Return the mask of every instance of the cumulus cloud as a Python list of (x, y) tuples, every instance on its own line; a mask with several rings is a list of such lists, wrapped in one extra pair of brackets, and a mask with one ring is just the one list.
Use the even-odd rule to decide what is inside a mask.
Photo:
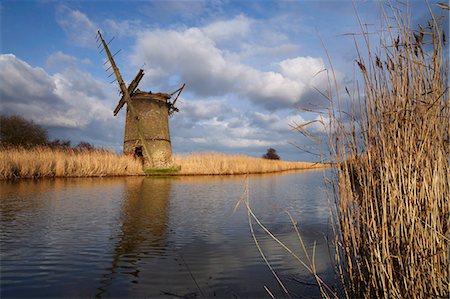
[(139, 66), (146, 62), (147, 68), (147, 83), (154, 85), (161, 85), (175, 74), (188, 85), (190, 91), (202, 97), (211, 96), (223, 96), (229, 94), (235, 94), (271, 110), (288, 107), (293, 104), (307, 100), (314, 91), (314, 84), (323, 84), (325, 80), (325, 74), (319, 72), (325, 68), (322, 58), (306, 57), (297, 57), (280, 61), (275, 66), (273, 70), (266, 71), (247, 65), (239, 60), (239, 53), (233, 53), (228, 49), (219, 47), (217, 42), (226, 38), (238, 37), (242, 39), (250, 33), (249, 28), (251, 22), (246, 17), (240, 16), (229, 21), (219, 21), (208, 25), (202, 28), (193, 27), (181, 30), (168, 29), (144, 30), (138, 34), (131, 61), (134, 65)]
[(32, 95), (35, 97), (44, 99), (48, 95), (52, 95), (53, 91), (56, 87), (54, 80), (48, 76), (44, 70), (40, 68), (33, 68), (24, 62), (18, 59), (11, 54), (0, 55), (0, 63), (2, 72), (0, 72), (1, 80), (0, 80), (2, 104), (8, 99), (14, 98), (16, 103), (27, 103), (30, 99), (21, 95)]
[(75, 66), (78, 60), (74, 57), (66, 54), (60, 51), (58, 51), (51, 54), (47, 57), (46, 63), (46, 67), (51, 69), (55, 69), (60, 67), (62, 65), (66, 66), (70, 65), (71, 66)]
[(224, 102), (217, 100), (199, 100), (195, 101), (188, 101), (181, 103), (183, 104), (178, 105), (179, 109), (183, 112), (183, 116), (191, 119), (196, 121), (204, 119), (208, 119), (218, 115), (222, 115), (230, 111), (230, 109)]
[[(212, 110), (208, 112), (208, 105), (209, 101), (192, 101), (192, 105), (189, 109), (180, 108), (180, 112), (174, 115), (170, 122), (171, 126), (172, 140), (175, 152), (182, 148), (186, 151), (194, 150), (199, 151), (223, 151), (241, 153), (246, 153), (251, 155), (260, 156), (270, 147), (274, 147), (278, 150), (282, 150), (283, 153), (296, 151), (295, 147), (289, 143), (294, 142), (300, 135), (291, 129), (290, 124), (294, 122), (301, 122), (305, 119), (298, 115), (280, 115), (258, 111), (250, 112), (245, 109), (235, 109), (229, 100), (223, 101), (212, 100)], [(213, 113), (209, 113), (214, 110), (221, 111), (219, 114)], [(196, 114), (191, 111), (198, 111)], [(189, 99), (186, 103), (190, 103)]]
[(240, 51), (236, 53), (237, 59), (249, 65), (255, 65), (255, 67), (259, 65), (263, 65), (267, 64), (267, 61), (278, 61), (282, 60), (287, 57), (291, 57), (299, 51), (299, 45), (291, 43), (285, 43), (274, 45), (263, 45), (252, 43), (243, 43), (240, 47)]
[(54, 70), (59, 70), (69, 68), (75, 68), (79, 64), (89, 64), (91, 63), (89, 59), (84, 59), (80, 60), (73, 56), (66, 54), (61, 51), (58, 51), (51, 54), (47, 57), (46, 64), (45, 64), (47, 69)]
[(291, 114), (282, 118), (278, 115), (270, 114), (266, 114), (255, 112), (254, 118), (260, 127), (261, 126), (266, 127), (272, 130), (277, 132), (282, 133), (289, 131), (296, 132), (296, 127), (300, 126), (308, 132), (318, 137), (322, 137), (329, 133), (330, 125), (330, 119), (328, 116), (312, 114), (315, 117), (306, 119), (302, 116), (297, 114)]
[(259, 147), (257, 148), (265, 147), (263, 148), (273, 146), (273, 141), (267, 140), (256, 139), (246, 138), (238, 138), (240, 137), (228, 140), (217, 140), (218, 143), (224, 147), (233, 148), (238, 148), (243, 149), (251, 147)]
[(243, 15), (241, 15), (229, 20), (223, 20), (214, 22), (207, 25), (201, 29), (207, 37), (216, 42), (228, 41), (232, 39), (238, 38), (242, 38), (249, 34), (251, 28), (252, 20)]
[(280, 133), (284, 133), (292, 130), (292, 126), (305, 122), (305, 120), (302, 116), (294, 114), (282, 117), (276, 114), (267, 114), (260, 112), (255, 112), (252, 116), (252, 125), (257, 126), (261, 128), (264, 128), (269, 131)]
[(89, 74), (76, 69), (71, 69), (61, 73), (50, 75), (40, 68), (31, 66), (12, 54), (1, 54), (0, 59), (0, 67), (2, 71), (0, 75), (0, 96), (2, 100), (2, 114), (19, 114), (34, 121), (39, 124), (46, 126), (69, 128), (84, 128), (93, 121), (105, 121), (112, 118), (111, 108), (104, 102), (107, 97), (103, 91), (104, 87)]
[(320, 72), (325, 69), (324, 64), (321, 58), (314, 58), (309, 56), (307, 57), (298, 57), (291, 59), (284, 60), (279, 63), (280, 67), (280, 71), (284, 76), (293, 80), (301, 82), (307, 85), (314, 81), (318, 81), (324, 77), (320, 77)]
[(78, 10), (73, 10), (66, 6), (60, 6), (57, 12), (57, 22), (64, 31), (69, 38), (75, 45), (85, 47), (94, 48), (96, 47), (95, 40), (95, 35), (99, 27), (88, 18), (85, 14)]

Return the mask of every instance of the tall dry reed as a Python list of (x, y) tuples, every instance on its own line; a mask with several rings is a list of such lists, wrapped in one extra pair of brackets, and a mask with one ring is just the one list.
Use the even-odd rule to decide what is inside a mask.
[(2, 148), (0, 151), (0, 179), (23, 178), (54, 177), (84, 177), (107, 176), (134, 175), (143, 175), (142, 164), (131, 156), (119, 155), (110, 151), (102, 150), (84, 150), (62, 149), (54, 149), (47, 147), (36, 147), (31, 149), (15, 148)]
[(428, 23), (415, 29), (410, 23), (410, 17), (392, 7), (384, 19), (385, 27), (381, 32), (379, 48), (375, 49), (370, 43), (371, 38), (362, 25), (366, 52), (359, 52), (357, 63), (364, 79), (364, 92), (350, 119), (354, 121), (349, 126), (348, 119), (341, 113), (332, 113), (333, 119), (332, 151), (337, 165), (337, 182), (334, 186), (336, 209), (333, 213), (334, 219), (335, 240), (339, 274), (342, 280), (346, 297), (375, 298), (448, 298), (450, 289), (449, 276), (450, 191), (449, 144), (450, 113), (448, 83), (448, 50), (440, 21), (432, 14)]
[[(143, 175), (142, 165), (140, 161), (131, 156), (121, 155), (105, 150), (85, 150), (63, 149), (54, 149), (47, 147), (36, 147), (31, 149), (15, 148), (0, 148), (0, 179), (54, 177), (82, 177), (107, 176)], [(241, 155), (229, 155), (217, 153), (201, 153), (197, 154), (176, 155), (173, 160), (180, 170), (175, 174), (184, 175), (222, 175), (256, 173), (266, 173), (290, 170), (308, 169), (328, 167), (328, 164), (304, 162), (293, 162), (269, 160)]]
[(204, 153), (181, 155), (176, 155), (174, 158), (175, 165), (180, 167), (178, 174), (185, 175), (230, 175), (237, 174), (260, 173), (267, 173), (291, 170), (308, 169), (328, 167), (328, 164), (305, 162), (294, 162), (275, 160), (271, 160), (246, 156), (244, 155), (230, 155), (211, 152), (213, 153)]

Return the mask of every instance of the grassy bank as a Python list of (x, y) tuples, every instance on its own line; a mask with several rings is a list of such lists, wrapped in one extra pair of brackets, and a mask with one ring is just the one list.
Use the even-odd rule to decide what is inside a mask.
[(147, 174), (154, 175), (223, 175), (257, 173), (268, 173), (289, 170), (319, 168), (327, 165), (304, 162), (289, 162), (235, 155), (228, 155), (216, 153), (206, 153), (174, 156), (175, 168), (164, 170), (149, 170), (144, 173), (140, 161), (130, 156), (121, 155), (105, 150), (90, 150), (54, 149), (47, 147), (36, 147), (31, 149), (11, 148), (0, 149), (0, 179), (51, 177), (84, 177), (141, 175)]
[(200, 154), (176, 155), (174, 158), (175, 165), (179, 165), (181, 168), (178, 174), (185, 175), (228, 175), (254, 173), (267, 173), (291, 170), (321, 168), (328, 167), (328, 165), (324, 164), (308, 162), (294, 162), (275, 160), (271, 160), (240, 155), (229, 155), (218, 153), (198, 153)]
[(13, 148), (0, 150), (0, 179), (25, 178), (50, 177), (86, 177), (103, 176), (136, 175), (143, 174), (141, 163), (129, 156), (119, 155), (112, 152), (104, 150), (84, 150), (62, 149), (52, 149), (48, 147), (37, 147), (30, 149)]
[(369, 33), (363, 32), (367, 53), (359, 55), (357, 62), (365, 82), (364, 95), (356, 103), (351, 125), (348, 117), (338, 113), (331, 115), (335, 126), (332, 138), (335, 161), (338, 165), (335, 192), (336, 213), (334, 214), (336, 255), (340, 277), (343, 283), (346, 297), (371, 298), (448, 298), (450, 290), (449, 272), (450, 226), (450, 173), (449, 162), (450, 112), (448, 84), (448, 61), (445, 50), (445, 37), (438, 19), (432, 16), (428, 24), (418, 28), (412, 28), (409, 18), (401, 15), (399, 11), (392, 9), (392, 16), (386, 19), (386, 25), (376, 49), (369, 44)]

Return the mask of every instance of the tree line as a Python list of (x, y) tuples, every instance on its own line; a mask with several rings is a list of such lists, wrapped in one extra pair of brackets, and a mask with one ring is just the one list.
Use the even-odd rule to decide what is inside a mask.
[(48, 133), (43, 127), (18, 115), (8, 116), (0, 115), (0, 147), (16, 147), (29, 148), (37, 146), (47, 146), (53, 148), (61, 148), (66, 149), (71, 148), (79, 150), (94, 150), (95, 148), (93, 145), (87, 142), (80, 142), (72, 148), (70, 140), (61, 140), (59, 139), (49, 140)]

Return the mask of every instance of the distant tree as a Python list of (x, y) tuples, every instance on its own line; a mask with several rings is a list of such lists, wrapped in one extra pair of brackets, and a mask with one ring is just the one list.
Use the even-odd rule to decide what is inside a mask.
[(82, 142), (84, 141), (80, 142), (73, 148), (77, 150), (87, 151), (91, 151), (95, 149), (95, 147), (91, 144), (87, 142)]
[(275, 149), (271, 148), (270, 147), (267, 151), (267, 153), (262, 156), (262, 158), (272, 160), (280, 160), (280, 156), (277, 153)]
[(41, 127), (41, 126), (18, 115), (11, 116), (0, 116), (0, 146), (13, 146), (30, 147), (38, 145), (44, 145), (48, 143), (48, 134), (46, 130)]
[(64, 140), (56, 139), (49, 142), (48, 141), (48, 146), (52, 147), (50, 148), (61, 149), (67, 149), (71, 147), (71, 141), (69, 140)]

